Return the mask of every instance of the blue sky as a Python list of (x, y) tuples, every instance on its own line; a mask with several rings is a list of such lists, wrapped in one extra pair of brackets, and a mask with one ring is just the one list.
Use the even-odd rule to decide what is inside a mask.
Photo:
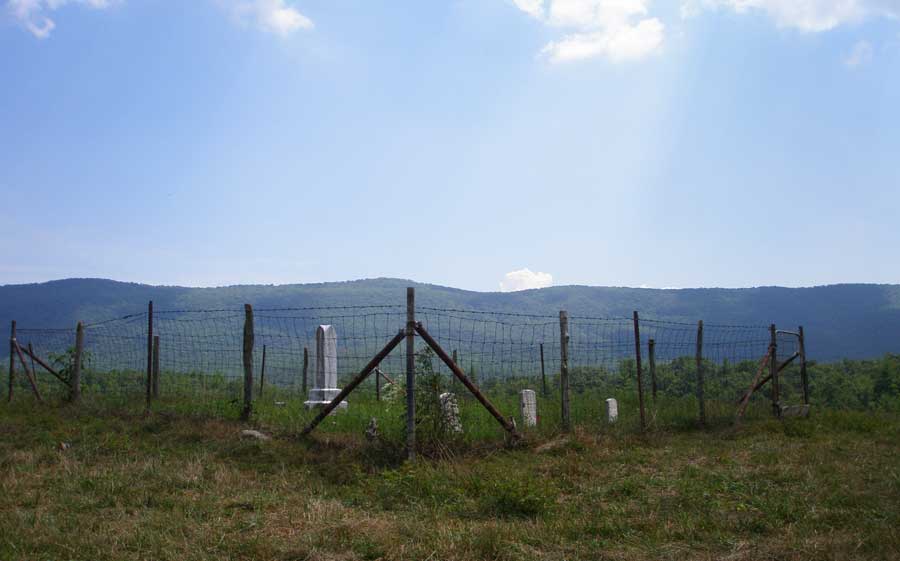
[(900, 283), (900, 0), (478, 0), (407, 2), (312, 0), (0, 0), (0, 191), (6, 204), (0, 227), (0, 283), (22, 283), (77, 276), (196, 286), (313, 282), (391, 276), (478, 290), (571, 284), (666, 287), (787, 285), (803, 286), (844, 282)]

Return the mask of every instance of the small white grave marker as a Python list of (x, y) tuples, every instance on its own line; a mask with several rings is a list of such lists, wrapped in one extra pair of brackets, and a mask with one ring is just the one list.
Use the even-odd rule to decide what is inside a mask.
[(453, 393), (448, 392), (440, 395), (439, 397), (446, 426), (450, 433), (463, 433), (463, 428), (459, 416), (459, 409), (456, 397)]
[(606, 401), (607, 415), (607, 419), (608, 423), (615, 423), (618, 418), (618, 406), (616, 398), (608, 398)]
[(537, 411), (536, 394), (534, 390), (525, 389), (520, 392), (520, 409), (524, 427), (533, 427), (537, 425)]

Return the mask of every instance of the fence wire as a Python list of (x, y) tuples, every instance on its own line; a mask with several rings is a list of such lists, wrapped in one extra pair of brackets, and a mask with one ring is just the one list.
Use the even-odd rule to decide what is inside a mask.
[[(602, 423), (606, 397), (619, 399), (625, 417), (636, 411), (638, 356), (646, 407), (652, 409), (655, 395), (680, 399), (686, 403), (684, 416), (695, 417), (699, 367), (703, 371), (705, 396), (712, 416), (733, 414), (735, 403), (747, 389), (770, 343), (769, 326), (705, 324), (698, 364), (698, 324), (641, 318), (635, 326), (634, 318), (569, 315), (568, 368), (572, 402), (572, 420), (577, 424)], [(520, 389), (536, 390), (544, 419), (558, 418), (562, 344), (559, 316), (427, 307), (416, 307), (416, 319), (507, 416), (516, 414)], [(332, 325), (337, 335), (337, 387), (344, 387), (407, 322), (404, 305), (254, 309), (253, 369), (256, 400), (299, 408), (316, 382), (317, 347), (316, 332), (321, 325)], [(180, 401), (184, 408), (220, 412), (238, 412), (243, 395), (244, 308), (199, 310), (162, 310), (153, 312), (153, 335), (159, 339), (159, 402)], [(114, 397), (140, 405), (146, 393), (149, 317), (147, 312), (85, 325), (82, 392), (86, 399)], [(70, 369), (76, 329), (44, 329), (19, 327), (18, 343), (32, 346), (35, 353), (65, 374)], [(416, 337), (417, 369), (432, 372), (440, 378), (440, 387), (464, 399), (470, 398), (449, 369)], [(402, 392), (405, 376), (405, 358), (401, 345), (381, 362), (380, 368), (386, 375), (378, 385), (387, 390), (389, 377)], [(792, 332), (777, 332), (779, 364), (799, 352), (799, 338)], [(51, 395), (65, 396), (66, 386), (37, 367), (42, 390)], [(376, 396), (376, 376), (371, 376), (358, 390), (367, 400)], [(23, 375), (16, 378), (16, 387), (30, 392)]]

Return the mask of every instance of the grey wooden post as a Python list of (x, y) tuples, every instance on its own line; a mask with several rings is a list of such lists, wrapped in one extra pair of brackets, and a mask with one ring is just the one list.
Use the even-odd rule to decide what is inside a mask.
[(248, 421), (252, 413), (253, 375), (253, 367), (252, 363), (253, 357), (254, 335), (253, 312), (251, 304), (245, 304), (245, 318), (243, 334), (243, 351), (242, 355), (243, 363), (244, 376), (243, 407), (241, 415), (241, 420)]
[(414, 287), (407, 287), (407, 314), (406, 337), (406, 393), (407, 410), (406, 421), (407, 443), (407, 458), (410, 462), (415, 461), (416, 452), (415, 417), (415, 399), (415, 291)]
[(72, 373), (69, 381), (70, 385), (70, 402), (77, 403), (81, 400), (81, 385), (82, 363), (84, 340), (84, 329), (83, 324), (80, 320), (76, 326), (75, 349), (74, 363), (72, 366)]
[(561, 403), (561, 412), (562, 430), (567, 432), (571, 430), (570, 407), (569, 378), (568, 373), (569, 358), (568, 347), (569, 339), (568, 316), (566, 311), (559, 311), (560, 331), (560, 381)]

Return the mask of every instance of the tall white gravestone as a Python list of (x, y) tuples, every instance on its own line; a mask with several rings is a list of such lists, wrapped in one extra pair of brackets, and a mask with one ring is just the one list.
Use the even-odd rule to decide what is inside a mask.
[(606, 400), (607, 418), (607, 423), (615, 423), (618, 418), (618, 406), (616, 398), (609, 398)]
[[(309, 399), (304, 403), (307, 408), (323, 407), (331, 402), (342, 391), (337, 387), (337, 339), (335, 329), (330, 325), (320, 325), (316, 332), (316, 345), (314, 386), (309, 391)], [(348, 405), (346, 401), (339, 403), (338, 409), (346, 409)]]
[(536, 394), (534, 390), (525, 389), (520, 392), (520, 408), (523, 421), (523, 426), (528, 427), (533, 427), (537, 425), (537, 409)]

